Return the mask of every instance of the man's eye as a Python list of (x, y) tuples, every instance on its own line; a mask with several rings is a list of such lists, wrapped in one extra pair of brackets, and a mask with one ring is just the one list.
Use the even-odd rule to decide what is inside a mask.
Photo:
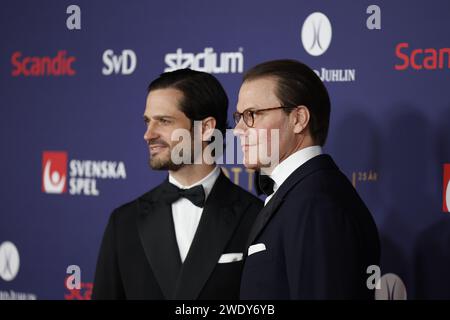
[(160, 123), (165, 124), (169, 124), (170, 122), (170, 120), (164, 119), (160, 119), (160, 121), (159, 119)]

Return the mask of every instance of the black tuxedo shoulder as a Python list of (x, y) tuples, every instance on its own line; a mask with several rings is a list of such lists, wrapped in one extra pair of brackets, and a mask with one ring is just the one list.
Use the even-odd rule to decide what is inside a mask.
[(263, 206), (263, 201), (259, 198), (250, 192), (236, 185), (232, 182), (229, 179), (225, 177), (225, 179), (227, 179), (227, 188), (228, 192), (227, 193), (222, 195), (224, 197), (236, 197), (237, 201), (239, 202), (246, 203), (250, 203), (254, 205), (259, 205)]

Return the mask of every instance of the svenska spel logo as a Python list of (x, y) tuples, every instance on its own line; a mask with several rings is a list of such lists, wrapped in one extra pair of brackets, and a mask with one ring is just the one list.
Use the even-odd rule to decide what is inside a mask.
[(42, 157), (42, 192), (50, 194), (62, 194), (67, 192), (71, 195), (100, 196), (100, 191), (99, 180), (122, 180), (126, 179), (126, 169), (124, 161), (98, 160), (91, 160), (69, 159), (67, 151), (44, 151)]
[(46, 193), (59, 194), (67, 192), (67, 158), (68, 160), (67, 152), (57, 151), (44, 151), (42, 157), (42, 191)]

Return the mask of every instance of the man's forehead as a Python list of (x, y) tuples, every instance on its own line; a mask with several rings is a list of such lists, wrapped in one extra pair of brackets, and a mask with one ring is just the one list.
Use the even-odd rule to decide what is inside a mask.
[(175, 115), (180, 112), (179, 106), (182, 95), (180, 91), (173, 89), (157, 89), (149, 93), (147, 97), (145, 110), (145, 114)]
[(165, 88), (163, 89), (156, 89), (149, 92), (147, 96), (147, 103), (151, 102), (155, 103), (157, 102), (163, 104), (179, 104), (183, 97), (183, 93), (180, 91), (176, 89), (172, 88)]
[(238, 100), (237, 109), (241, 112), (247, 109), (258, 109), (267, 108), (267, 105), (278, 104), (278, 99), (275, 94), (276, 83), (273, 79), (269, 78), (260, 78), (262, 79), (257, 79), (246, 82), (243, 83), (240, 90)]

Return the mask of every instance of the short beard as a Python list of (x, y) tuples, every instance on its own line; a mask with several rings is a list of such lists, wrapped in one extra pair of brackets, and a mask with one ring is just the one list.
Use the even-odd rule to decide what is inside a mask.
[(151, 158), (148, 163), (149, 163), (150, 168), (154, 170), (165, 170), (176, 171), (183, 167), (185, 165), (183, 164), (174, 164), (170, 158), (166, 160), (162, 159), (155, 158)]
[(176, 171), (188, 164), (194, 164), (195, 156), (193, 151), (194, 149), (194, 143), (192, 139), (191, 144), (191, 156), (190, 163), (187, 164), (185, 163), (176, 164), (172, 161), (171, 156), (171, 149), (170, 151), (170, 155), (168, 159), (163, 159), (155, 157), (151, 157), (149, 160), (149, 166), (154, 170), (165, 170)]
[[(168, 159), (162, 159), (150, 157), (149, 162), (148, 162), (151, 169), (156, 170), (164, 170), (177, 171), (186, 165), (188, 164), (184, 163), (176, 164), (172, 161), (171, 157), (172, 153), (172, 148), (169, 148), (170, 155)], [(203, 147), (199, 154), (194, 154), (194, 129), (193, 122), (190, 130), (191, 138), (191, 146), (190, 144), (191, 151), (191, 155), (190, 164), (194, 164), (195, 158), (203, 155)]]

